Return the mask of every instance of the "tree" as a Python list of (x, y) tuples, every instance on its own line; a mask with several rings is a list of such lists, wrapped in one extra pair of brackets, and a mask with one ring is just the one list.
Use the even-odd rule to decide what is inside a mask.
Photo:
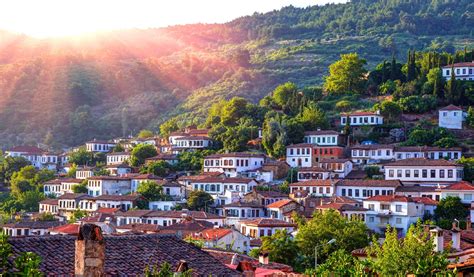
[(66, 174), (67, 177), (71, 178), (75, 178), (77, 169), (78, 168), (76, 164), (73, 163), (71, 167), (70, 167), (68, 172)]
[(9, 264), (8, 260), (9, 258), (12, 254), (12, 247), (10, 243), (8, 241), (8, 235), (4, 232), (0, 232), (0, 272), (7, 272), (9, 268)]
[(315, 273), (311, 274), (313, 272), (307, 270), (305, 275), (316, 276), (365, 276), (364, 268), (357, 258), (353, 257), (350, 253), (348, 253), (342, 249), (340, 249), (330, 254), (325, 263), (319, 265)]
[(29, 161), (22, 157), (13, 157), (7, 156), (3, 161), (1, 165), (0, 172), (0, 176), (3, 181), (7, 183), (9, 182), (11, 178), (14, 173), (19, 171), (22, 168), (31, 164), (30, 163)]
[(246, 99), (239, 97), (234, 97), (227, 102), (222, 109), (221, 119), (221, 123), (225, 125), (226, 126), (234, 126), (236, 125), (238, 120), (246, 115), (248, 102)]
[[(305, 225), (299, 227), (296, 239), (297, 244), (305, 258), (305, 262), (307, 266), (314, 265), (314, 249), (318, 245), (318, 260), (325, 261), (329, 254), (339, 249), (343, 249), (347, 252), (367, 246), (369, 242), (367, 233), (368, 229), (363, 221), (350, 221), (334, 210), (330, 210), (323, 213), (315, 212), (312, 219), (307, 221)], [(332, 244), (326, 244), (331, 238), (337, 241)]]
[(34, 188), (36, 187), (29, 182), (31, 181), (25, 180), (20, 180), (13, 182), (11, 185), (11, 192), (12, 196), (17, 197), (22, 193), (36, 189)]
[(23, 252), (14, 260), (14, 264), (16, 269), (20, 272), (21, 272), (22, 276), (42, 276), (42, 274), (39, 268), (40, 268), (41, 261), (41, 257), (35, 253), (31, 252)]
[(306, 131), (307, 130), (315, 130), (318, 128), (324, 129), (328, 127), (329, 123), (324, 112), (323, 112), (316, 104), (312, 103), (302, 109), (304, 110), (299, 114), (298, 118), (299, 120), (303, 125)]
[(464, 175), (463, 179), (470, 182), (474, 181), (474, 157), (469, 158), (465, 157), (461, 157), (461, 159), (457, 162), (464, 167)]
[(138, 144), (138, 145), (134, 147), (131, 153), (130, 165), (135, 166), (140, 166), (144, 164), (146, 158), (149, 158), (157, 155), (157, 153), (156, 149), (153, 145), (147, 144)]
[(434, 272), (440, 272), (446, 274), (448, 262), (446, 253), (440, 253), (433, 251), (434, 247), (433, 240), (429, 235), (429, 232), (424, 231), (422, 224), (419, 221), (417, 224), (410, 227), (404, 239), (399, 239), (395, 228), (387, 228), (385, 235), (385, 239), (382, 245), (374, 238), (371, 246), (367, 248), (367, 258), (370, 270), (381, 276), (406, 276), (410, 274), (415, 274), (418, 276), (432, 276)]
[(459, 82), (456, 78), (454, 67), (451, 67), (451, 76), (450, 78), (446, 84), (445, 89), (445, 93), (446, 99), (449, 103), (454, 104), (458, 103), (461, 97), (461, 93), (462, 87)]
[(144, 173), (153, 174), (157, 176), (164, 177), (168, 174), (169, 169), (172, 166), (165, 161), (158, 161), (156, 162), (152, 162), (142, 167), (141, 172), (142, 173)]
[(452, 222), (456, 219), (461, 220), (466, 218), (468, 214), (468, 210), (464, 206), (461, 201), (462, 200), (458, 197), (449, 196), (440, 200), (439, 203), (434, 212), (434, 217), (436, 221), (441, 222), (445, 222), (444, 226), (439, 226), (441, 227), (450, 228)]
[(444, 137), (434, 143), (435, 146), (443, 148), (447, 148), (456, 147), (459, 145), (459, 141), (451, 137)]
[(211, 195), (201, 190), (193, 190), (195, 191), (191, 191), (187, 200), (187, 205), (190, 210), (202, 210), (206, 209), (205, 211), (207, 211), (206, 206), (207, 207), (213, 204), (213, 199)]
[(87, 184), (88, 184), (87, 180), (82, 180), (80, 184), (76, 185), (73, 186), (72, 189), (74, 193), (88, 193), (88, 191)]
[(285, 130), (282, 125), (282, 120), (280, 115), (276, 114), (274, 117), (270, 116), (266, 117), (263, 127), (262, 145), (268, 154), (273, 157), (282, 157), (285, 155), (286, 151), (285, 147), (287, 143), (287, 134)]
[(397, 122), (402, 112), (401, 108), (399, 104), (395, 102), (387, 100), (384, 100), (379, 106), (381, 115), (382, 115), (390, 122)]
[(275, 103), (281, 108), (286, 105), (293, 94), (297, 93), (297, 85), (291, 82), (287, 82), (287, 83), (280, 85), (276, 88), (275, 89), (272, 94), (274, 103)]
[(269, 257), (270, 261), (290, 265), (294, 267), (298, 265), (298, 248), (296, 243), (286, 229), (281, 230), (277, 230), (273, 235), (269, 236), (263, 236), (262, 241), (261, 251), (266, 251), (269, 253)]
[(149, 130), (145, 129), (144, 129), (140, 131), (137, 136), (139, 137), (137, 138), (150, 138), (154, 136), (153, 132)]
[(196, 150), (198, 151), (188, 152), (183, 152), (179, 154), (178, 153), (177, 159), (178, 157), (178, 163), (176, 167), (180, 170), (189, 170), (193, 171), (200, 170), (203, 168), (204, 157), (212, 154), (216, 152), (215, 151), (209, 150)]
[(326, 78), (324, 86), (325, 90), (329, 92), (338, 94), (352, 92), (362, 93), (365, 85), (365, 75), (368, 71), (363, 67), (366, 65), (366, 61), (364, 59), (360, 59), (356, 53), (349, 54), (342, 54), (340, 60), (330, 65), (329, 70), (329, 76)]
[(469, 128), (474, 128), (474, 109), (471, 105), (468, 109), (467, 113), (466, 122), (467, 126), (471, 127)]
[(43, 200), (45, 199), (44, 194), (37, 191), (26, 191), (17, 196), (17, 202), (22, 211), (29, 212), (37, 212), (39, 208), (39, 207), (38, 203)]
[(442, 77), (442, 73), (441, 69), (436, 67), (437, 68), (434, 68), (430, 69), (427, 75), (427, 82), (424, 84), (427, 84), (429, 88), (432, 92), (435, 97), (440, 98), (443, 96), (442, 93), (442, 89), (444, 86), (444, 78)]
[(367, 166), (366, 168), (365, 166), (365, 171), (369, 179), (372, 179), (373, 177), (381, 174), (380, 169), (378, 166)]
[(69, 223), (75, 223), (76, 221), (81, 219), (87, 216), (87, 212), (82, 210), (76, 209), (73, 213), (70, 219), (69, 218)]
[(116, 144), (114, 148), (113, 147), (112, 152), (124, 152), (125, 150), (124, 146), (121, 144)]
[(169, 200), (170, 196), (163, 194), (163, 187), (157, 183), (153, 181), (145, 181), (140, 183), (137, 189), (137, 192), (149, 201)]
[(73, 151), (73, 152), (69, 154), (69, 159), (68, 161), (73, 164), (80, 165), (94, 165), (94, 156), (92, 152), (88, 152), (86, 148), (84, 147), (80, 147), (77, 151)]
[(172, 118), (160, 125), (160, 132), (161, 136), (166, 138), (170, 136), (168, 135), (172, 132), (179, 130), (178, 123), (176, 122), (178, 122), (176, 118)]

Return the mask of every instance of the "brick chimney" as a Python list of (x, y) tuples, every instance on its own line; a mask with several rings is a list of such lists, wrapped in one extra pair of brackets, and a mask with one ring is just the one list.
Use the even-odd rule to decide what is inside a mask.
[(104, 266), (105, 262), (105, 243), (100, 226), (92, 224), (85, 224), (80, 227), (78, 236), (75, 242), (75, 276), (93, 277), (96, 276), (104, 276), (105, 274)]
[(453, 222), (452, 225), (452, 230), (451, 228), (452, 236), (452, 247), (459, 250), (460, 249), (461, 237), (461, 229), (457, 226), (457, 222)]
[(437, 227), (435, 228), (430, 230), (430, 233), (433, 238), (434, 250), (434, 251), (439, 252), (443, 252), (444, 248), (444, 242), (443, 229)]

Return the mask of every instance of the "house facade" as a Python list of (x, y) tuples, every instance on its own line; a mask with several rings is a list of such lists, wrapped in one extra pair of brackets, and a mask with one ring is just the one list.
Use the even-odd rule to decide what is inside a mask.
[(474, 81), (474, 60), (473, 62), (469, 62), (455, 63), (451, 65), (447, 65), (442, 67), (442, 74), (446, 81), (450, 80), (453, 72), (452, 72), (454, 69), (454, 73), (456, 80)]
[(443, 108), (439, 110), (438, 115), (438, 123), (439, 127), (450, 129), (462, 129), (462, 123), (464, 119), (464, 114), (463, 110), (459, 107), (453, 105), (449, 105), (449, 106)]
[(220, 172), (224, 174), (229, 177), (237, 177), (240, 173), (260, 168), (264, 163), (267, 157), (263, 154), (257, 153), (251, 153), (238, 152), (234, 153), (230, 153), (209, 155), (204, 158), (204, 172)]
[(349, 126), (367, 126), (382, 125), (384, 121), (383, 115), (382, 117), (378, 111), (376, 112), (356, 112), (348, 114), (341, 114), (340, 121), (340, 125), (344, 126), (349, 123)]

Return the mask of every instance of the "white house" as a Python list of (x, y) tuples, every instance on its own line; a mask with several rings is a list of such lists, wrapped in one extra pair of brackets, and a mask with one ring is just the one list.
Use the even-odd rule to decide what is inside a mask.
[(177, 205), (181, 203), (180, 201), (163, 201), (159, 200), (161, 201), (149, 201), (148, 206), (150, 210), (158, 210), (167, 211), (171, 210)]
[(287, 229), (288, 233), (292, 233), (296, 228), (296, 224), (286, 222), (282, 220), (270, 218), (259, 218), (252, 220), (246, 220), (242, 222), (240, 227), (241, 233), (254, 239), (272, 235), (278, 230), (283, 230)]
[(131, 157), (131, 153), (129, 152), (114, 152), (112, 153), (108, 153), (106, 156), (106, 164), (109, 165), (119, 165), (125, 163), (129, 161)]
[(144, 182), (152, 181), (158, 183), (158, 182), (163, 180), (163, 179), (153, 174), (133, 174), (128, 176), (130, 178), (131, 188), (131, 192), (136, 192), (140, 184)]
[(59, 226), (64, 224), (64, 222), (56, 221), (19, 221), (21, 222), (9, 223), (0, 225), (1, 231), (11, 237), (24, 236), (41, 236), (49, 234), (48, 229), (54, 227)]
[(369, 198), (373, 196), (382, 195), (382, 196), (391, 195), (395, 194), (395, 190), (402, 184), (397, 180), (368, 180), (356, 179), (352, 180), (348, 179), (341, 179), (335, 183), (336, 189), (336, 196), (345, 196), (360, 200)]
[(334, 146), (338, 145), (339, 137), (339, 132), (330, 130), (318, 130), (316, 131), (309, 131), (305, 132), (304, 137), (304, 142), (306, 143), (315, 144), (321, 146)]
[(201, 211), (176, 211), (142, 210), (129, 210), (125, 212), (118, 212), (115, 214), (117, 223), (117, 226), (128, 224), (137, 223), (145, 223), (158, 225), (163, 226), (169, 226), (176, 223), (180, 222), (184, 219), (189, 218), (189, 217), (197, 221), (206, 221), (211, 223), (215, 226), (224, 226), (224, 218), (220, 216), (214, 214), (208, 213)]
[(466, 181), (462, 181), (449, 185), (445, 187), (442, 187), (439, 189), (441, 193), (441, 199), (443, 199), (449, 196), (455, 197), (459, 197), (460, 198), (462, 203), (465, 204), (469, 205), (473, 202), (474, 198), (473, 199), (474, 191), (474, 186), (473, 184)]
[(122, 211), (126, 211), (128, 210), (136, 207), (137, 202), (143, 198), (139, 195), (131, 195), (133, 194), (127, 195), (107, 195), (103, 194), (105, 195), (101, 195), (94, 198), (97, 208), (97, 209), (102, 208), (118, 208), (122, 210)]
[(453, 105), (449, 105), (449, 106), (443, 108), (439, 110), (438, 123), (439, 127), (441, 127), (449, 129), (462, 129), (462, 122), (464, 119), (464, 115), (463, 110), (459, 107)]
[(397, 195), (379, 195), (363, 200), (363, 207), (367, 209), (366, 216), (366, 224), (369, 229), (379, 233), (384, 233), (388, 225), (395, 227), (400, 234), (405, 235), (410, 225), (415, 223), (420, 219), (422, 219), (426, 212), (424, 202), (429, 201), (429, 206), (431, 206), (428, 211), (432, 211), (432, 206), (434, 205), (430, 204), (433, 200), (429, 199), (430, 198), (416, 200), (409, 197)]
[(212, 146), (212, 139), (206, 136), (182, 136), (184, 137), (180, 137), (173, 139), (174, 143), (171, 149), (171, 150), (173, 154), (177, 154), (184, 151), (195, 150), (203, 149), (208, 148)]
[(424, 146), (396, 146), (393, 151), (395, 159), (398, 160), (413, 158), (441, 159), (456, 160), (460, 159), (462, 155), (462, 148), (458, 147), (447, 148)]
[(290, 166), (291, 167), (311, 167), (312, 165), (313, 149), (313, 144), (307, 143), (303, 143), (299, 144), (296, 144), (287, 146), (286, 151), (286, 161)]
[(53, 179), (55, 180), (46, 181), (43, 185), (43, 191), (46, 197), (47, 196), (53, 196), (51, 195), (58, 196), (64, 193), (61, 192), (61, 180), (59, 179)]
[(218, 248), (225, 249), (229, 251), (235, 251), (240, 252), (245, 254), (250, 251), (250, 238), (242, 234), (238, 231), (233, 229), (221, 228), (213, 228), (211, 229), (206, 229), (198, 233), (193, 234), (193, 238), (205, 241), (204, 242), (204, 246), (208, 248)]
[(422, 158), (410, 158), (412, 159), (399, 160), (385, 165), (385, 180), (399, 180), (405, 184), (430, 184), (434, 185), (451, 183), (461, 181), (463, 176), (463, 167), (455, 163), (441, 159), (437, 160), (434, 160)]
[(330, 174), (329, 170), (328, 169), (324, 169), (320, 167), (303, 167), (298, 169), (297, 180), (300, 181), (304, 181), (320, 179), (328, 179)]
[(385, 161), (392, 160), (394, 157), (394, 145), (385, 145), (373, 144), (371, 145), (358, 145), (351, 147), (351, 158), (353, 163), (360, 164), (376, 164), (380, 162)]
[(111, 151), (116, 145), (116, 143), (108, 141), (100, 140), (95, 140), (94, 138), (94, 140), (86, 142), (86, 150), (89, 152), (99, 152), (106, 153)]
[(233, 226), (239, 228), (241, 220), (259, 218), (265, 216), (265, 206), (259, 203), (251, 202), (247, 202), (237, 201), (239, 202), (234, 202), (223, 206), (223, 212), (226, 219), (226, 225)]
[(454, 73), (456, 80), (467, 80), (471, 81), (474, 80), (474, 61), (470, 62), (467, 62), (455, 63), (451, 65), (447, 65), (442, 67), (442, 73), (443, 77), (447, 80), (451, 79), (452, 70), (454, 70)]
[(56, 170), (59, 163), (59, 159), (57, 154), (50, 153), (37, 147), (31, 146), (16, 146), (5, 151), (5, 155), (8, 157), (22, 157), (29, 161), (35, 168), (39, 169), (43, 169)]
[(377, 112), (356, 112), (348, 114), (341, 114), (340, 121), (343, 126), (347, 124), (346, 120), (349, 120), (349, 125), (352, 126), (362, 126), (367, 125), (369, 126), (382, 125), (384, 120), (383, 116), (382, 115), (381, 116), (379, 111), (375, 111)]
[(326, 159), (322, 159), (319, 163), (319, 166), (324, 169), (329, 171), (330, 175), (331, 178), (340, 179), (342, 179), (346, 177), (353, 169), (353, 165), (351, 161), (347, 159), (332, 159), (324, 158)]
[(99, 196), (105, 194), (113, 194), (118, 195), (123, 194), (127, 194), (131, 192), (131, 177), (103, 176), (93, 176), (88, 179), (88, 185), (87, 183), (88, 193), (91, 196)]
[(47, 213), (55, 215), (58, 214), (58, 199), (46, 199), (39, 202), (39, 213)]
[[(201, 190), (209, 193), (216, 201), (226, 190), (240, 192), (242, 195), (251, 191), (256, 187), (258, 183), (253, 179), (234, 177), (225, 178), (213, 177), (209, 177), (207, 178), (194, 181), (191, 181), (190, 186), (192, 190)], [(223, 203), (217, 203), (219, 205)]]
[(94, 169), (93, 167), (83, 166), (82, 167), (78, 167), (76, 170), (76, 179), (87, 179), (93, 176), (94, 176)]
[(320, 180), (315, 180), (305, 181), (294, 183), (289, 184), (291, 194), (292, 193), (296, 191), (302, 191), (302, 190), (306, 191), (310, 194), (320, 197), (328, 197), (333, 195), (335, 191), (335, 187), (334, 183), (336, 183), (332, 180), (326, 179), (327, 180), (318, 179)]
[(301, 206), (299, 203), (291, 199), (284, 199), (270, 204), (266, 206), (268, 214), (268, 217), (286, 221), (287, 222), (291, 222), (291, 214), (294, 212), (298, 212), (302, 211)]
[(58, 197), (58, 214), (69, 219), (76, 210), (80, 208), (79, 202), (84, 199), (89, 199), (90, 197), (89, 195), (81, 193), (67, 193)]
[(251, 170), (259, 169), (264, 163), (267, 157), (263, 154), (257, 153), (252, 153), (239, 152), (235, 153), (215, 154), (204, 157), (204, 172), (220, 172), (224, 173), (227, 177), (236, 177), (240, 173)]

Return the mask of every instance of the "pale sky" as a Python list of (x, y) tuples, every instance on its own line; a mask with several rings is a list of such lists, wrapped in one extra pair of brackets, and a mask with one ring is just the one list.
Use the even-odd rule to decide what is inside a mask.
[(122, 29), (164, 27), (169, 25), (195, 23), (222, 23), (244, 15), (250, 15), (256, 12), (265, 12), (291, 5), (298, 7), (303, 7), (328, 3), (334, 3), (347, 2), (343, 0), (198, 0), (61, 0), (1, 0), (0, 5), (0, 29), (16, 32), (38, 37), (63, 36), (74, 35), (98, 31)]

